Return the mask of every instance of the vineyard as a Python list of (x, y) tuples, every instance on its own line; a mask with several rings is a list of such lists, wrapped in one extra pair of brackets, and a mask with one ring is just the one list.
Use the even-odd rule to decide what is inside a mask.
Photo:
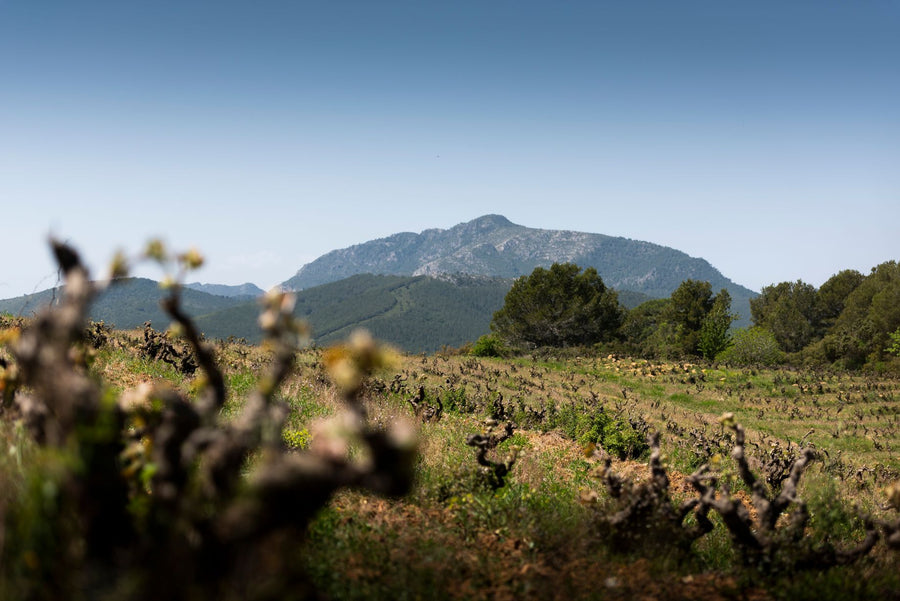
[(330, 349), (299, 348), (304, 326), (292, 320), (290, 296), (268, 295), (260, 321), (267, 340), (261, 345), (204, 339), (180, 308), (177, 284), (164, 304), (177, 327), (165, 333), (146, 328), (119, 332), (84, 319), (95, 287), (75, 254), (61, 245), (55, 249), (67, 276), (66, 295), (53, 311), (28, 319), (5, 317), (0, 322), (3, 454), (0, 458), (0, 598), (7, 599), (663, 599), (900, 599), (900, 380), (856, 372), (732, 367), (723, 364), (655, 362), (589, 351), (543, 351), (513, 358), (477, 358), (452, 349), (431, 355), (398, 355), (362, 334)]

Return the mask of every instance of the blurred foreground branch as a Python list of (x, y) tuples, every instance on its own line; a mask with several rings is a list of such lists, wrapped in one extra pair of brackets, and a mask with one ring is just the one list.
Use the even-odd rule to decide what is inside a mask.
[[(227, 422), (220, 413), (227, 396), (225, 380), (213, 353), (181, 305), (181, 284), (168, 282), (169, 294), (162, 303), (197, 360), (202, 388), (196, 401), (164, 385), (146, 384), (113, 398), (86, 372), (80, 352), (89, 304), (107, 283), (94, 283), (75, 250), (55, 241), (52, 247), (66, 279), (60, 303), (38, 315), (10, 347), (18, 369), (13, 400), (39, 447), (39, 458), (26, 476), (26, 491), (5, 509), (0, 526), (2, 593), (33, 599), (222, 599), (302, 597), (308, 586), (293, 550), (304, 536), (306, 525), (338, 488), (357, 487), (388, 495), (404, 495), (411, 485), (415, 452), (411, 431), (400, 428), (381, 430), (367, 423), (361, 396), (368, 373), (385, 362), (385, 350), (363, 336), (332, 352), (341, 359), (328, 365), (352, 417), (349, 433), (365, 448), (363, 461), (316, 451), (296, 452), (285, 447), (281, 435), (289, 408), (275, 397), (279, 386), (290, 373), (303, 327), (292, 318), (293, 297), (280, 292), (267, 295), (260, 322), (275, 356), (255, 390), (244, 400), (239, 417)], [(198, 265), (202, 260), (194, 251), (176, 257), (183, 269)], [(150, 245), (146, 256), (162, 261), (166, 251), (160, 244)], [(121, 261), (112, 272), (122, 275)]]

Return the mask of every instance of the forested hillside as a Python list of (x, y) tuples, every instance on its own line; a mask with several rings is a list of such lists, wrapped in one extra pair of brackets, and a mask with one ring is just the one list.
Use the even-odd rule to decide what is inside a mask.
[[(305, 290), (298, 294), (295, 314), (309, 322), (315, 343), (325, 344), (345, 336), (356, 327), (366, 327), (397, 347), (410, 352), (435, 351), (444, 346), (457, 346), (473, 341), (489, 331), (489, 324), (494, 312), (501, 307), (512, 280), (477, 276), (408, 277), (362, 274), (345, 280)], [(195, 319), (206, 336), (213, 338), (235, 337), (258, 343), (260, 335), (257, 321), (259, 302), (246, 294), (252, 288), (228, 287), (226, 291), (205, 284), (204, 289), (231, 292), (232, 296), (217, 295), (197, 290), (186, 284), (182, 292), (185, 311)], [(138, 327), (149, 320), (156, 329), (165, 329), (170, 320), (159, 305), (165, 293), (155, 281), (142, 278), (130, 278), (119, 281), (99, 295), (91, 307), (90, 318), (123, 329)], [(0, 313), (27, 317), (61, 296), (61, 290), (47, 290), (36, 294), (0, 301)], [(620, 300), (627, 306), (635, 306), (649, 298), (642, 294), (625, 292)]]
[[(165, 295), (158, 282), (144, 278), (126, 278), (107, 288), (92, 304), (90, 310), (90, 318), (95, 321), (102, 321), (117, 328), (126, 329), (137, 327), (150, 320), (157, 328), (165, 328), (171, 320), (160, 307), (160, 301)], [(186, 288), (183, 291), (183, 305), (186, 312), (193, 317), (213, 312), (247, 302), (245, 298), (233, 298), (219, 296)], [(51, 289), (34, 294), (7, 300), (0, 300), (0, 313), (7, 313), (16, 316), (30, 316), (42, 307), (58, 300), (62, 294), (61, 289)]]
[[(294, 315), (308, 321), (315, 344), (326, 344), (345, 337), (355, 328), (364, 327), (381, 339), (410, 352), (433, 351), (446, 345), (457, 346), (473, 341), (488, 331), (493, 313), (500, 308), (511, 281), (498, 278), (451, 276), (439, 279), (423, 276), (409, 277), (362, 274), (297, 293)], [(222, 338), (230, 335), (257, 342), (260, 336), (256, 318), (259, 308), (254, 302), (224, 309), (198, 318), (198, 325), (208, 336)]]

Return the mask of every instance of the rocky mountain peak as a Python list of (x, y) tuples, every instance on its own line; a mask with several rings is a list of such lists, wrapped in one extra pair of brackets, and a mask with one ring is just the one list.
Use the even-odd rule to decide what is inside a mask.
[(492, 231), (503, 228), (514, 227), (516, 226), (504, 216), (497, 214), (488, 214), (465, 223), (459, 224), (456, 228), (462, 228), (473, 231)]

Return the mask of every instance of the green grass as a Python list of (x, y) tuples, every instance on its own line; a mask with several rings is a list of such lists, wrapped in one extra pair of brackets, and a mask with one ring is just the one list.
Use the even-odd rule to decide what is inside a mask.
[(149, 359), (141, 356), (135, 356), (123, 351), (112, 351), (124, 362), (124, 368), (129, 374), (142, 376), (157, 380), (161, 380), (166, 381), (177, 387), (183, 384), (186, 378), (184, 374), (179, 371), (173, 366), (162, 361)]

